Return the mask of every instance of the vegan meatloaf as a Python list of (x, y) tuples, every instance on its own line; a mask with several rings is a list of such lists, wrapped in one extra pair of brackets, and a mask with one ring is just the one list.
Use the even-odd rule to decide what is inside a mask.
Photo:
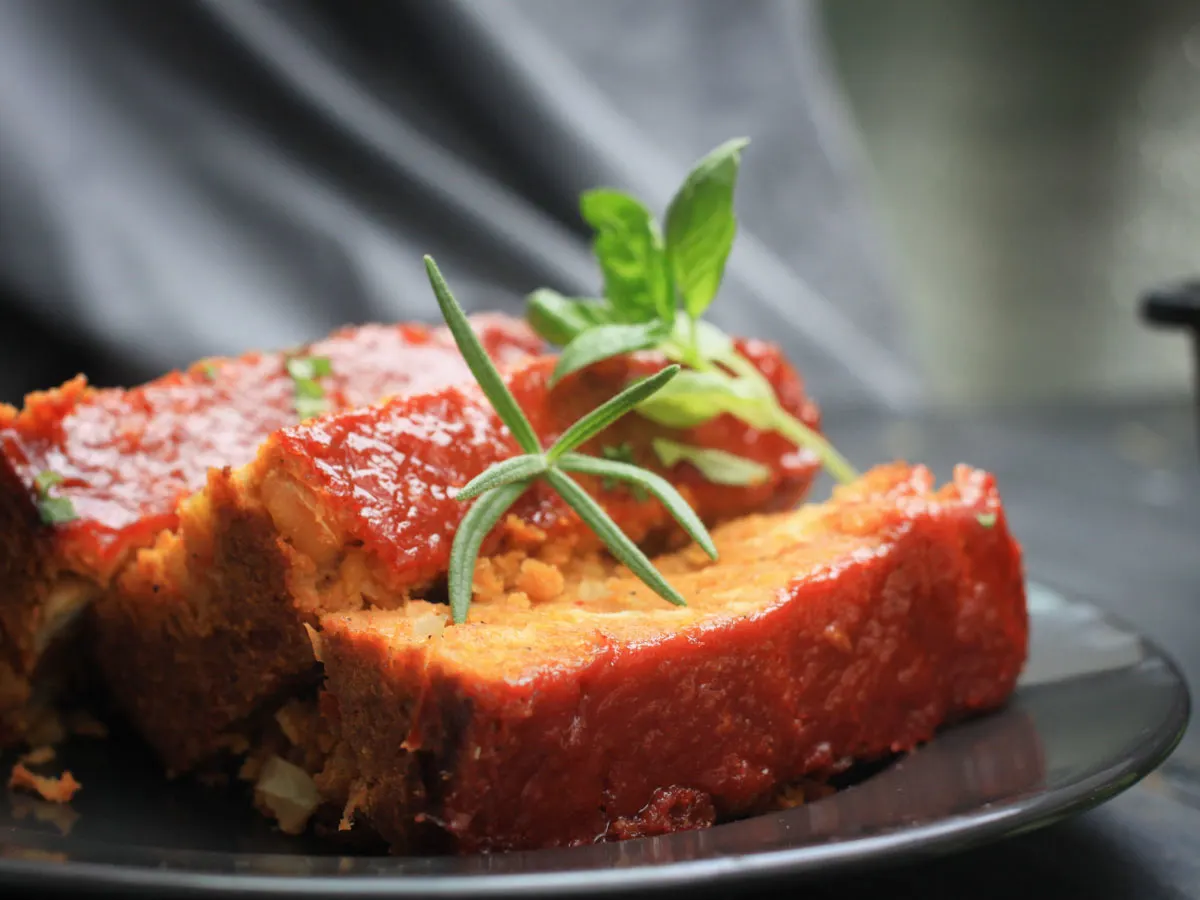
[(961, 466), (940, 490), (926, 468), (895, 464), (873, 470), (824, 504), (730, 521), (712, 532), (721, 557), (714, 564), (695, 546), (654, 561), (687, 600), (687, 608), (671, 607), (615, 563), (544, 578), (545, 590), (484, 590), (476, 598), (467, 624), (449, 625), (446, 607), (417, 601), (398, 609), (326, 614), (311, 635), (327, 679), (320, 706), (337, 748), (321, 769), (308, 759), (317, 787), (281, 780), (284, 763), (271, 768), (266, 805), (279, 808), (281, 784), (292, 791), (291, 825), (301, 820), (296, 803), (344, 799), (347, 825), (357, 816), (403, 853), (432, 846), (464, 853), (586, 844), (695, 828), (760, 811), (782, 788), (801, 778), (823, 779), (853, 764), (913, 749), (946, 723), (1002, 705), (1012, 691), (1026, 657), (1028, 633), (1021, 554), (1008, 529), (992, 475)]
[[(299, 356), (328, 359), (330, 368), (311, 371), (326, 406), (335, 409), (357, 406), (409, 390), (428, 389), (470, 376), (448, 331), (415, 325), (370, 325), (341, 329), (325, 339), (287, 353), (252, 353), (239, 358), (207, 360), (133, 390), (94, 389), (81, 376), (57, 389), (29, 395), (22, 410), (0, 405), (0, 652), (0, 745), (20, 739), (26, 727), (37, 681), (44, 688), (53, 678), (54, 665), (39, 665), (66, 626), (97, 592), (103, 589), (134, 549), (150, 545), (160, 531), (175, 527), (178, 499), (203, 487), (209, 467), (246, 464), (269, 433), (297, 421), (296, 384), (287, 363)], [(489, 353), (503, 366), (543, 350), (542, 342), (520, 320), (498, 315), (474, 316), (473, 323)], [(39, 502), (48, 494), (68, 506), (70, 521), (45, 524), (39, 515)], [(59, 484), (38, 487), (38, 475), (51, 472)]]
[[(492, 464), (520, 451), (474, 382), (323, 417), (275, 432), (247, 467), (210, 471), (206, 487), (180, 506), (180, 529), (162, 533), (153, 547), (141, 551), (95, 606), (95, 649), (100, 669), (115, 699), (173, 772), (185, 771), (227, 744), (233, 731), (312, 681), (316, 665), (304, 626), (316, 627), (320, 614), (366, 607), (394, 608), (443, 592), (451, 541), (468, 505), (454, 499), (454, 491)], [(687, 431), (667, 430), (631, 414), (592, 441), (585, 451), (599, 453), (609, 446), (624, 446), (637, 464), (665, 473), (708, 524), (755, 511), (795, 505), (816, 474), (816, 459), (778, 435), (755, 430), (726, 415)], [(666, 360), (649, 353), (613, 358), (548, 387), (556, 359), (550, 355), (512, 367), (505, 379), (542, 440), (549, 443), (580, 415), (617, 393), (632, 379), (660, 370)], [(517, 553), (521, 559), (510, 577), (536, 595), (538, 578), (565, 560), (598, 547), (598, 539), (551, 490), (536, 484), (493, 533), (484, 553)], [(664, 470), (651, 447), (653, 437), (668, 434), (682, 442), (729, 451), (764, 464), (770, 473), (759, 485), (735, 487), (708, 482), (686, 462)], [(580, 478), (629, 536), (648, 548), (666, 545), (684, 535), (661, 505), (595, 479)], [(783, 406), (817, 429), (817, 407), (806, 398), (799, 378), (772, 344), (743, 340), (738, 346), (772, 384)]]

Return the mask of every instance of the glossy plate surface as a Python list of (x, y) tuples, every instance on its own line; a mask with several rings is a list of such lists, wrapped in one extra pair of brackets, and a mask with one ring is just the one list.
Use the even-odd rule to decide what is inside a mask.
[(72, 806), (79, 814), (64, 837), (62, 814), (39, 802), (10, 795), (0, 804), (0, 887), (141, 889), (154, 895), (244, 893), (285, 896), (543, 896), (617, 894), (669, 887), (713, 888), (773, 876), (802, 877), (959, 849), (1040, 826), (1095, 805), (1136, 783), (1164, 760), (1181, 737), (1189, 715), (1189, 696), (1178, 670), (1154, 646), (1092, 607), (1035, 585), (1029, 590), (1033, 637), (1030, 660), (1017, 695), (1005, 710), (952, 728), (912, 754), (834, 796), (803, 807), (696, 832), (567, 850), (458, 858), (402, 858), (347, 856), (272, 832), (235, 793), (164, 781), (144, 749), (119, 735), (104, 741), (77, 740), (60, 756), (85, 785)]

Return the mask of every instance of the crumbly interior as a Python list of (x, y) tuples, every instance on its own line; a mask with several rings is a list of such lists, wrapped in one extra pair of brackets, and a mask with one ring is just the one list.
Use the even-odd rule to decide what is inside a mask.
[[(577, 554), (569, 544), (550, 542), (515, 516), (503, 525), (516, 535), (514, 548), (478, 560), (474, 580), (474, 594), (468, 626), (450, 626), (447, 605), (415, 597), (392, 609), (378, 607), (357, 613), (398, 640), (423, 644), (442, 659), (458, 657), (492, 677), (520, 677), (519, 668), (529, 666), (532, 647), (543, 661), (564, 661), (582, 650), (573, 638), (596, 629), (641, 630), (652, 619), (662, 630), (674, 630), (720, 609), (723, 616), (749, 613), (729, 603), (735, 592), (741, 605), (761, 606), (803, 566), (804, 547), (828, 560), (828, 543), (813, 549), (821, 517), (819, 506), (784, 514), (748, 517), (725, 525), (714, 532), (723, 559), (717, 566), (697, 546), (656, 558), (655, 563), (690, 600), (686, 610), (670, 606), (629, 573), (625, 567), (601, 551)], [(302, 830), (312, 816), (327, 805), (341, 811), (341, 827), (353, 825), (357, 794), (363, 793), (352, 749), (338, 741), (336, 727), (323, 718), (315, 701), (293, 701), (282, 706), (247, 758), (240, 775), (255, 784), (256, 806), (291, 834)], [(745, 584), (756, 578), (772, 586), (746, 602)], [(805, 793), (795, 786), (780, 793), (779, 803), (797, 803)], [(772, 559), (777, 563), (766, 575), (752, 571)], [(314, 629), (312, 636), (319, 655), (320, 635)]]
[[(350, 544), (321, 513), (320, 501), (300, 483), (272, 470), (259, 481), (258, 495), (282, 538), (308, 562), (293, 568), (292, 592), (301, 608), (323, 614), (356, 612), (395, 638), (424, 644), (431, 653), (463, 654), (492, 677), (519, 677), (533, 647), (541, 659), (565, 658), (583, 651), (573, 637), (596, 627), (642, 629), (653, 619), (659, 629), (674, 630), (703, 616), (706, 608), (735, 616), (746, 602), (745, 584), (755, 579), (771, 582), (771, 590), (753, 593), (759, 605), (793, 576), (821, 518), (821, 507), (811, 506), (784, 514), (747, 517), (724, 525), (713, 533), (722, 554), (717, 566), (696, 546), (658, 557), (654, 563), (690, 600), (686, 610), (668, 605), (608, 554), (594, 550), (581, 551), (569, 540), (549, 540), (544, 532), (513, 515), (503, 522), (502, 552), (481, 557), (476, 564), (468, 626), (450, 626), (448, 606), (438, 601), (439, 583), (397, 593), (389, 592), (385, 573), (359, 548)], [(301, 832), (311, 817), (328, 804), (342, 810), (341, 825), (348, 828), (353, 823), (356, 793), (361, 793), (353, 750), (338, 744), (335, 727), (323, 719), (315, 701), (290, 701), (279, 709), (246, 758), (240, 777), (255, 784), (256, 806), (289, 833)], [(316, 629), (310, 631), (319, 659), (321, 637)]]
[(42, 611), (42, 618), (35, 640), (36, 653), (41, 656), (51, 644), (70, 629), (87, 606), (100, 592), (95, 582), (67, 572), (59, 577), (49, 589)]
[[(389, 595), (385, 572), (318, 517), (315, 501), (281, 483), (261, 494), (281, 535), (313, 562), (298, 598), (312, 611), (341, 621), (346, 629), (374, 632), (396, 651), (417, 647), (424, 660), (472, 681), (523, 682), (544, 666), (559, 669), (588, 666), (605, 642), (636, 644), (677, 636), (688, 629), (750, 618), (787, 598), (789, 586), (798, 578), (819, 580), (886, 550), (894, 527), (903, 527), (906, 501), (858, 503), (854, 493), (841, 489), (832, 503), (808, 505), (790, 512), (747, 516), (721, 525), (712, 532), (720, 557), (714, 564), (696, 545), (654, 558), (655, 565), (687, 599), (687, 607), (672, 607), (610, 556), (554, 540), (513, 516), (503, 524), (502, 550), (477, 561), (468, 623), (454, 626), (435, 582), (399, 596)], [(256, 805), (289, 832), (302, 831), (314, 815), (326, 821), (333, 810), (341, 827), (349, 830), (366, 791), (353, 750), (339, 739), (336, 711), (329, 719), (314, 700), (289, 702), (280, 708), (245, 760), (241, 776), (255, 785)], [(817, 783), (784, 786), (772, 803), (792, 806), (827, 790)], [(821, 637), (839, 648), (850, 639), (829, 623)], [(322, 636), (319, 627), (309, 627), (315, 653), (320, 660)], [(938, 503), (937, 494), (925, 494), (911, 502)]]
[[(295, 550), (289, 587), (298, 609), (320, 615), (364, 609), (403, 610), (414, 601), (436, 599), (444, 589), (444, 579), (438, 576), (422, 584), (398, 586), (390, 577), (388, 570), (337, 529), (337, 525), (324, 514), (320, 498), (303, 485), (275, 468), (264, 473), (257, 485), (244, 484), (245, 493), (257, 496), (283, 541)], [(584, 597), (624, 570), (603, 553), (592, 548), (579, 550), (577, 533), (552, 538), (542, 530), (512, 514), (501, 523), (501, 552), (479, 558), (473, 583), (476, 602), (525, 609), (562, 600), (582, 590)]]
[(35, 736), (30, 733), (37, 723), (52, 713), (64, 685), (71, 679), (79, 665), (78, 639), (83, 613), (101, 590), (96, 582), (65, 571), (52, 579), (37, 607), (31, 647), (33, 664), (32, 671), (19, 671), (9, 660), (0, 660), (0, 710), (10, 710), (9, 715), (21, 723), (18, 730), (23, 740), (32, 741)]
[(285, 833), (298, 834), (306, 828), (313, 815), (327, 805), (340, 817), (346, 805), (357, 770), (350, 749), (339, 742), (327, 719), (322, 716), (316, 698), (293, 698), (282, 705), (255, 736), (253, 746), (248, 749), (238, 772), (239, 779), (253, 785), (255, 806), (263, 814), (274, 819)]

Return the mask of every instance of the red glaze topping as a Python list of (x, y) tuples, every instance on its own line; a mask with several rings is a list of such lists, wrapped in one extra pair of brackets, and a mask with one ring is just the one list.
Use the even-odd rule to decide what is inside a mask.
[[(343, 531), (379, 557), (395, 589), (421, 584), (446, 572), (452, 539), (469, 505), (455, 500), (453, 491), (493, 464), (522, 452), (474, 382), (427, 394), (406, 396), (376, 407), (358, 409), (281, 430), (264, 448), (265, 465), (282, 465), (321, 496), (323, 506), (337, 517)], [(662, 471), (650, 446), (650, 437), (664, 433), (689, 444), (726, 450), (765, 464), (772, 472), (766, 481), (753, 487), (730, 487), (707, 482), (689, 463), (677, 464), (668, 476), (708, 523), (749, 512), (791, 506), (804, 495), (818, 468), (814, 457), (776, 434), (758, 431), (726, 414), (688, 431), (667, 431), (632, 413), (598, 436), (585, 451), (595, 453), (603, 446), (629, 442), (639, 464)], [(547, 356), (514, 368), (507, 376), (508, 385), (546, 447), (581, 415), (613, 396), (629, 382), (661, 368), (666, 362), (653, 354), (614, 358), (568, 378), (551, 391), (547, 384), (556, 359)], [(819, 425), (817, 409), (804, 395), (800, 379), (774, 346), (748, 341), (740, 347), (769, 379), (786, 408), (815, 428)], [(671, 521), (659, 503), (636, 501), (623, 489), (603, 490), (595, 480), (580, 477), (634, 541), (640, 541)], [(568, 529), (584, 542), (594, 539), (557, 495), (540, 481), (518, 501), (512, 512), (541, 530)]]
[[(450, 650), (421, 639), (397, 639), (387, 614), (357, 613), (323, 618), (322, 659), (343, 737), (356, 748), (373, 792), (367, 811), (399, 845), (414, 814), (441, 826), (460, 853), (573, 845), (694, 828), (761, 809), (785, 785), (914, 748), (944, 723), (1001, 705), (1013, 690), (1027, 653), (1028, 627), (1020, 550), (1009, 531), (992, 476), (960, 466), (952, 483), (935, 492), (929, 470), (897, 464), (874, 470), (827, 506), (821, 529), (804, 533), (787, 568), (761, 582), (759, 565), (677, 581), (690, 607), (641, 622), (598, 614), (583, 621), (560, 620), (542, 608), (508, 616), (499, 625), (451, 626)], [(548, 623), (525, 638), (522, 625)], [(1038, 773), (1005, 773), (1025, 781)]]
[[(88, 388), (82, 376), (54, 391), (30, 395), (22, 412), (0, 408), (0, 442), (6, 462), (30, 489), (38, 472), (50, 469), (66, 479), (53, 493), (70, 499), (79, 518), (55, 527), (66, 566), (84, 574), (103, 579), (127, 550), (150, 543), (160, 530), (174, 527), (179, 499), (203, 487), (209, 467), (244, 466), (271, 432), (296, 423), (295, 384), (285, 367), (289, 356), (328, 357), (333, 372), (318, 380), (331, 411), (362, 405), (392, 394), (435, 388), (471, 377), (446, 329), (407, 324), (350, 326), (292, 353), (252, 353), (235, 359), (213, 359), (131, 390)], [(504, 367), (543, 349), (543, 344), (522, 322), (500, 314), (472, 317), (487, 351)]]

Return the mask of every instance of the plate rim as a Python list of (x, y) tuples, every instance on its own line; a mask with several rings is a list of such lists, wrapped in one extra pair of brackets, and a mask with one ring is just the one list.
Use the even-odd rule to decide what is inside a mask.
[[(175, 896), (336, 896), (356, 898), (395, 897), (492, 897), (606, 896), (630, 890), (657, 892), (702, 886), (707, 889), (786, 876), (795, 881), (842, 872), (851, 867), (860, 872), (906, 859), (939, 857), (1047, 826), (1100, 805), (1133, 787), (1169, 759), (1186, 732), (1192, 709), (1190, 688), (1179, 664), (1162, 646), (1122, 617), (1093, 602), (1061, 590), (1047, 580), (1030, 578), (1026, 584), (1048, 589), (1069, 604), (1091, 608), (1103, 622), (1137, 638), (1145, 653), (1139, 665), (1152, 660), (1162, 664), (1178, 687), (1171, 710), (1158, 729), (1146, 737), (1145, 752), (1129, 756), (1102, 770), (1060, 788), (915, 825), (896, 828), (877, 834), (745, 854), (642, 864), (627, 867), (551, 870), (542, 872), (432, 875), (414, 874), (271, 874), (192, 871), (132, 863), (62, 862), (0, 858), (0, 884), (46, 891), (62, 889), (151, 893)], [(216, 854), (259, 858), (290, 858), (290, 854)], [(0, 850), (7, 843), (0, 835)]]

